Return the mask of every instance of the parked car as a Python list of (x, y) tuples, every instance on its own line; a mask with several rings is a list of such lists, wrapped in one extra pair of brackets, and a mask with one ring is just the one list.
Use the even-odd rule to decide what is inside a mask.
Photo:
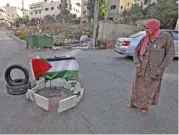
[[(123, 55), (128, 56), (133, 56), (134, 51), (139, 42), (146, 34), (146, 32), (144, 31), (142, 31), (138, 33), (131, 36), (127, 37), (118, 38), (116, 41), (115, 48), (115, 52), (116, 52)], [(178, 39), (178, 31), (176, 30), (169, 30), (163, 29), (160, 31), (165, 31), (170, 33), (172, 36), (174, 41), (175, 47), (175, 57), (178, 57), (178, 48), (179, 44)]]

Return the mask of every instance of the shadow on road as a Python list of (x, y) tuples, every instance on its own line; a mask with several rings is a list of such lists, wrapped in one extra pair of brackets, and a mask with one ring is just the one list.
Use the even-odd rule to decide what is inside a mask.
[(125, 60), (130, 61), (132, 62), (133, 61), (133, 57), (125, 56), (121, 56), (123, 57), (115, 57), (116, 60), (119, 61), (117, 60), (123, 61), (127, 61)]

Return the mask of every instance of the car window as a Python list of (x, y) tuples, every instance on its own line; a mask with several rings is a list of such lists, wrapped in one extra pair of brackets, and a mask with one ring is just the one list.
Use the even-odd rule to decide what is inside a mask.
[(174, 40), (178, 40), (178, 35), (179, 37), (178, 32), (179, 31), (173, 31), (171, 32)]

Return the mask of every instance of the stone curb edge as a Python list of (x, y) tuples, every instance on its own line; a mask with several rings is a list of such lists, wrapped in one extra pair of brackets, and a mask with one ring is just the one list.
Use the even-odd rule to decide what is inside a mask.
[(26, 42), (25, 41), (20, 39), (12, 34), (11, 34), (8, 32), (5, 33), (10, 37), (23, 43), (26, 44)]
[[(52, 46), (52, 50), (71, 50), (75, 49), (88, 50), (99, 49), (95, 47), (73, 47), (69, 46), (67, 47), (55, 47), (53, 48)], [(7, 35), (12, 38), (21, 42), (22, 43), (26, 44), (26, 42), (25, 41), (20, 39), (12, 34), (11, 34), (8, 32), (6, 32)]]

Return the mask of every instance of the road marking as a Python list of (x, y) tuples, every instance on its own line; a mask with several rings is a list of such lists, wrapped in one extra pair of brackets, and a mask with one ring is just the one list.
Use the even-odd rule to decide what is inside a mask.
[(0, 38), (0, 40), (13, 40), (13, 38)]

